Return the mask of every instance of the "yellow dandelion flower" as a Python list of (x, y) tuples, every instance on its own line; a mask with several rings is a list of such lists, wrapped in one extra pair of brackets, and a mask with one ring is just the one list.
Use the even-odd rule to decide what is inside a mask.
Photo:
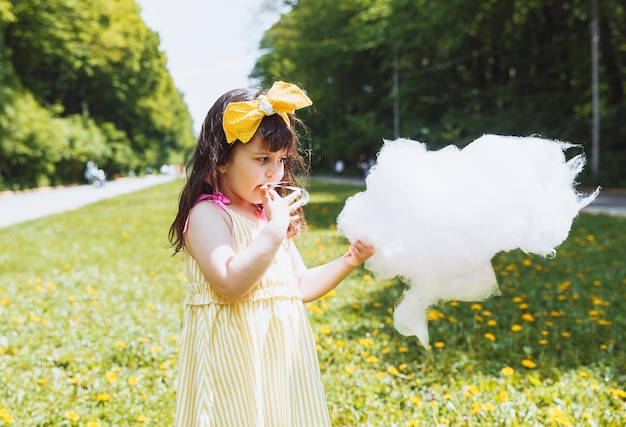
[(569, 421), (565, 412), (559, 408), (550, 408), (550, 412), (551, 416), (550, 418), (551, 420), (559, 425), (566, 426), (570, 426), (574, 425)]
[(418, 421), (416, 420), (410, 420), (406, 425), (406, 427), (414, 427), (419, 425)]
[(76, 376), (71, 378), (71, 382), (72, 384), (76, 384), (82, 382), (82, 379), (80, 377)]
[(409, 400), (414, 404), (420, 407), (422, 402), (420, 397), (412, 395), (412, 396), (409, 397)]
[(564, 338), (569, 338), (571, 334), (569, 332), (565, 331), (561, 333), (561, 336)]
[(324, 312), (324, 310), (320, 307), (316, 305), (308, 305), (307, 307), (309, 311), (314, 312), (312, 313), (323, 314)]
[(362, 338), (358, 340), (359, 344), (365, 346), (369, 346), (374, 344), (373, 340), (369, 338)]
[(355, 371), (355, 367), (350, 365), (348, 365), (344, 367), (344, 369), (347, 373), (351, 374)]
[(470, 306), (470, 309), (473, 311), (480, 311), (482, 309), (482, 305), (480, 304), (475, 303)]
[(518, 308), (521, 310), (525, 310), (529, 308), (529, 304), (527, 303), (523, 303), (519, 304)]
[(100, 427), (100, 423), (99, 425), (98, 423), (93, 421), (89, 421), (86, 425), (86, 427)]
[(376, 376), (376, 378), (380, 380), (385, 378), (387, 374), (384, 372), (378, 372)]
[(399, 352), (404, 353), (408, 352), (409, 351), (408, 347), (404, 346), (402, 346), (398, 348)]
[(506, 368), (502, 368), (501, 373), (506, 376), (510, 376), (514, 374), (515, 370), (513, 368), (509, 367), (504, 367)]
[(626, 399), (626, 391), (620, 389), (612, 388), (610, 390), (609, 388), (609, 393), (612, 394), (614, 398), (619, 399)]
[(0, 421), (2, 421), (5, 423), (10, 424), (14, 423), (14, 418), (13, 418), (8, 410), (4, 408), (0, 408)]
[(64, 416), (72, 421), (78, 421), (80, 417), (76, 412), (70, 411), (66, 411)]
[(148, 417), (141, 415), (137, 417), (138, 421), (144, 423), (148, 421), (149, 420)]
[(366, 274), (363, 276), (363, 280), (367, 281), (371, 281), (372, 280), (372, 276), (368, 274)]
[(484, 338), (493, 342), (497, 341), (496, 340), (496, 338), (494, 334), (490, 333), (485, 333), (484, 336)]
[(511, 331), (516, 332), (518, 332), (522, 330), (522, 326), (518, 324), (515, 324), (511, 326)]
[(490, 319), (487, 323), (488, 326), (497, 326), (497, 321), (494, 319)]
[(150, 347), (151, 352), (155, 353), (159, 353), (160, 352), (162, 348), (161, 347), (157, 345), (154, 345)]
[(507, 390), (501, 390), (498, 395), (498, 401), (502, 403), (510, 401), (509, 400), (509, 394)]
[(387, 354), (391, 353), (392, 350), (388, 347), (385, 347), (382, 351), (383, 354)]
[(126, 347), (126, 343), (122, 341), (116, 341), (114, 345), (119, 348), (124, 348)]
[(110, 395), (107, 393), (99, 393), (96, 398), (98, 402), (105, 402), (109, 400), (110, 400)]
[(474, 385), (467, 385), (469, 386), (465, 387), (466, 390), (469, 395), (477, 396), (479, 393), (479, 392), (478, 388)]
[(521, 362), (522, 366), (523, 366), (529, 369), (532, 369), (536, 367), (536, 365), (533, 361), (528, 359), (525, 359)]
[(522, 319), (527, 322), (534, 322), (535, 320), (534, 316), (533, 315), (529, 313), (526, 313), (522, 315)]
[(106, 378), (109, 383), (114, 383), (117, 381), (117, 377), (116, 373), (112, 372), (107, 372), (106, 374)]
[(132, 376), (128, 378), (128, 383), (132, 385), (134, 385), (138, 384), (139, 380), (136, 377)]
[(441, 312), (437, 310), (433, 309), (432, 309), (428, 311), (427, 316), (428, 320), (437, 320), (445, 318), (445, 315)]
[(445, 346), (445, 342), (439, 341), (434, 344), (435, 348), (444, 348)]
[(326, 326), (321, 326), (320, 328), (320, 332), (321, 334), (325, 334), (327, 335), (331, 333), (331, 329)]
[(397, 368), (393, 366), (389, 366), (387, 369), (387, 372), (393, 375), (395, 375), (399, 374), (399, 372)]
[(378, 357), (374, 356), (370, 356), (366, 358), (366, 362), (371, 363), (376, 363), (380, 361), (380, 359)]
[(481, 404), (481, 409), (484, 411), (489, 412), (494, 410), (496, 406), (490, 403), (483, 403), (485, 404)]

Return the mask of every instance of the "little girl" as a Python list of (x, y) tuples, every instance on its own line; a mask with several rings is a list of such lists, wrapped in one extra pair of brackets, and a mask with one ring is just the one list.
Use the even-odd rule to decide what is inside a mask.
[(372, 246), (359, 241), (352, 243), (345, 255), (324, 265), (307, 269), (293, 241), (304, 225), (299, 190), (283, 195), (284, 188), (274, 184), (295, 185), (295, 172), (305, 164), (297, 149), (294, 110), (311, 105), (311, 101), (297, 86), (277, 81), (266, 94), (258, 90), (233, 90), (220, 97), (207, 114), (195, 152), (190, 161), (188, 179), (181, 194), (178, 213), (170, 229), (170, 239), (176, 251), (185, 252), (189, 279), (181, 341), (176, 418), (176, 426), (235, 426), (239, 427), (274, 426), (329, 426), (330, 422), (320, 375), (313, 334), (303, 304), (323, 296), (374, 253)]

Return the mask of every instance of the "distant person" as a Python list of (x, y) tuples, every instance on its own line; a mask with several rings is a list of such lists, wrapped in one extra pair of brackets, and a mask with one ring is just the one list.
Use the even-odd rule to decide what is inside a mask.
[(106, 182), (106, 174), (104, 170), (102, 169), (97, 169), (95, 172), (95, 178), (94, 183), (96, 187), (103, 187)]
[(91, 160), (87, 162), (84, 173), (84, 177), (88, 184), (93, 184), (96, 178), (98, 168), (94, 161)]
[(343, 160), (340, 159), (335, 162), (335, 168), (334, 166), (335, 172), (338, 176), (339, 175), (343, 174), (344, 168), (344, 164)]
[(283, 189), (269, 184), (279, 182), (295, 185), (294, 167), (303, 165), (304, 159), (298, 154), (295, 110), (311, 105), (311, 101), (297, 86), (278, 81), (268, 92), (252, 89), (232, 90), (220, 97), (207, 114), (195, 152), (190, 161), (188, 179), (181, 194), (178, 213), (170, 229), (169, 237), (176, 252), (184, 252), (189, 277), (180, 352), (176, 418), (175, 426), (301, 426), (322, 427), (331, 425), (321, 381), (314, 337), (303, 303), (317, 299), (336, 287), (347, 275), (374, 253), (373, 247), (356, 240), (344, 255), (326, 264), (308, 270), (293, 241), (305, 223), (298, 191), (283, 195)]
[(357, 170), (358, 168), (360, 178), (364, 180), (367, 176), (369, 172), (370, 163), (369, 163), (364, 154), (360, 154), (357, 163)]
[(98, 166), (95, 162), (91, 160), (87, 162), (86, 168), (84, 172), (84, 176), (88, 183), (88, 184), (93, 185), (96, 187), (101, 187), (105, 184), (106, 180), (106, 175), (103, 169), (98, 168)]

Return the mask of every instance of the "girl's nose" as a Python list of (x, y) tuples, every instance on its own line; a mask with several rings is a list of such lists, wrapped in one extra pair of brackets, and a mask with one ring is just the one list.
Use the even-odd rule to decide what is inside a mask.
[(283, 168), (283, 166), (281, 162), (274, 162), (270, 163), (266, 171), (266, 176), (269, 180), (273, 180), (282, 172)]

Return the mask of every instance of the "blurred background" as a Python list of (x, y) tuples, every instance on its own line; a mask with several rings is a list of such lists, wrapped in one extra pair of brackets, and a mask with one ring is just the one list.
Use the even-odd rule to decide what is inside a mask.
[(384, 139), (404, 137), (426, 142), (433, 150), (451, 143), (462, 147), (486, 132), (525, 136), (536, 134), (581, 145), (589, 164), (579, 178), (584, 185), (626, 186), (626, 12), (623, 2), (615, 0), (491, 0), (431, 2), (419, 0), (243, 0), (239, 2), (99, 0), (0, 0), (0, 191), (85, 182), (87, 164), (91, 161), (111, 179), (169, 170), (181, 171), (195, 143), (203, 117), (218, 96), (235, 86), (269, 85), (279, 79), (300, 84), (314, 101), (314, 106), (300, 114), (309, 128), (304, 143), (311, 149), (312, 174), (337, 173), (336, 164), (342, 164), (341, 174), (357, 176), (361, 163), (373, 161)]

